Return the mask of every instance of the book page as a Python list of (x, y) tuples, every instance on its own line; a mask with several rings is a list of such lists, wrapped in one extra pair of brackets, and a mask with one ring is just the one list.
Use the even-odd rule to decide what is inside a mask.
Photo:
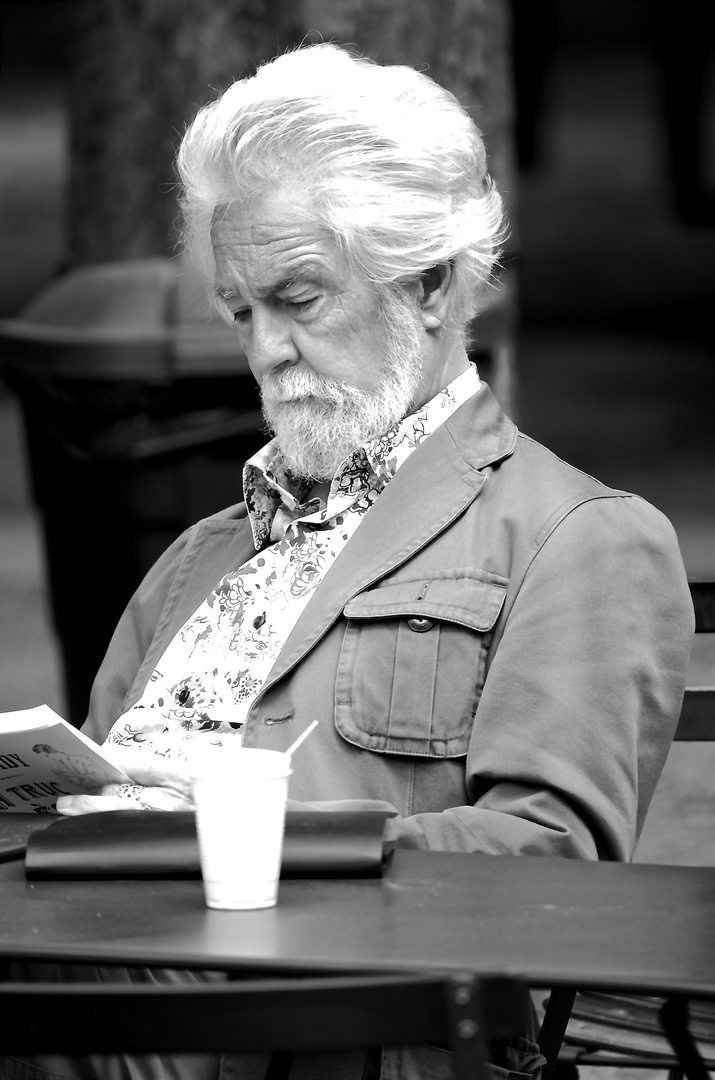
[(0, 714), (0, 812), (39, 813), (56, 813), (56, 799), (62, 795), (97, 793), (104, 784), (131, 782), (129, 777), (113, 764), (104, 750), (44, 704), (38, 708)]

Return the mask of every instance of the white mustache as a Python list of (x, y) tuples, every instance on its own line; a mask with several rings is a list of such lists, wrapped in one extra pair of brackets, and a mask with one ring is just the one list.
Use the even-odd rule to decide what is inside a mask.
[(263, 397), (276, 402), (287, 402), (310, 398), (333, 401), (341, 398), (347, 388), (336, 380), (319, 376), (308, 370), (290, 369), (281, 373), (271, 372), (264, 377), (261, 387)]

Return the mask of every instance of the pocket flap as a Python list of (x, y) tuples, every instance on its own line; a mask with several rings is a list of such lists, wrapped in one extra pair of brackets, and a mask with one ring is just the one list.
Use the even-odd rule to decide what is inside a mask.
[(500, 576), (483, 572), (477, 576), (474, 571), (453, 571), (447, 576), (386, 583), (359, 594), (345, 604), (344, 615), (351, 619), (372, 619), (410, 617), (428, 618), (456, 623), (481, 632), (492, 629), (503, 606), (508, 580)]

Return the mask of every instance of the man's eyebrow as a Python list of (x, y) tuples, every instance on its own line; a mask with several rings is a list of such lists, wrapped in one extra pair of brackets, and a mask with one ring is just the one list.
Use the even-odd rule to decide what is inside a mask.
[[(298, 282), (313, 278), (323, 280), (324, 274), (319, 262), (311, 259), (301, 266), (293, 273), (270, 285), (257, 290), (256, 296), (263, 299), (271, 295), (285, 290)], [(240, 293), (215, 283), (213, 287), (214, 295), (221, 301), (228, 302), (237, 300), (242, 301), (243, 299)]]
[[(241, 294), (232, 289), (215, 284), (213, 287), (213, 293), (218, 300), (225, 303), (243, 302), (243, 298)], [(285, 282), (280, 282), (274, 285), (257, 290), (257, 295), (260, 299), (264, 299), (272, 294), (286, 288), (290, 283), (290, 279)]]
[(260, 291), (259, 295), (267, 295), (285, 290), (298, 283), (299, 284), (307, 280), (324, 280), (324, 269), (319, 260), (309, 257), (300, 263), (295, 270), (270, 286)]

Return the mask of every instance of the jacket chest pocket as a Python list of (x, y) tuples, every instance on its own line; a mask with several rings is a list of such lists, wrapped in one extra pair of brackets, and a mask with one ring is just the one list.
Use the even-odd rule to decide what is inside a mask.
[(440, 758), (466, 755), (473, 721), (484, 681), (486, 655), (492, 631), (504, 601), (507, 579), (483, 572), (476, 576), (473, 571), (452, 577), (386, 584), (356, 596), (343, 608), (347, 621), (336, 681), (336, 727), (344, 738), (355, 745), (378, 752)]

